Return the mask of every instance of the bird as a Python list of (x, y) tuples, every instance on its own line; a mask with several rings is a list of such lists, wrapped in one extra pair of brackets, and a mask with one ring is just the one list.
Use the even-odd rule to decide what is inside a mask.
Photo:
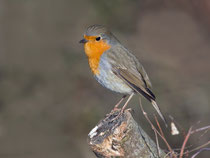
[(119, 93), (123, 94), (122, 98), (115, 106), (116, 109), (124, 99), (129, 96), (122, 108), (122, 111), (124, 111), (128, 103), (134, 95), (138, 94), (142, 96), (148, 100), (153, 106), (167, 127), (166, 119), (161, 112), (159, 107), (156, 102), (156, 98), (154, 94), (151, 89), (152, 85), (150, 80), (144, 68), (137, 58), (125, 47), (121, 43), (114, 34), (111, 33), (108, 28), (102, 25), (95, 24), (88, 27), (84, 32), (83, 39), (79, 42), (84, 44), (84, 51), (88, 59), (89, 65), (92, 72), (95, 78), (101, 85), (110, 90)]

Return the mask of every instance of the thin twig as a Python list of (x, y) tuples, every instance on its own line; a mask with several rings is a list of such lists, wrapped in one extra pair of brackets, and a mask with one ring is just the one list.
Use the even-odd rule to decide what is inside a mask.
[(199, 137), (200, 140), (201, 138), (202, 137), (207, 133), (208, 133), (208, 132), (210, 129), (208, 129), (202, 133)]
[(149, 123), (150, 124), (152, 129), (156, 131), (157, 133), (162, 139), (165, 143), (169, 150), (171, 154), (175, 157), (175, 156), (174, 152), (165, 138), (166, 137), (163, 137), (160, 133), (154, 126), (148, 117), (146, 112), (145, 112), (141, 103), (141, 99), (139, 98), (140, 107), (143, 113), (143, 115), (144, 115), (146, 119)]
[(203, 151), (207, 151), (205, 150), (210, 151), (210, 148), (203, 148), (201, 149), (192, 156), (191, 158), (194, 158)]
[(154, 115), (156, 123), (157, 123), (159, 129), (162, 136), (165, 137), (165, 136), (160, 125), (156, 116)]
[(189, 139), (191, 132), (192, 128), (191, 126), (186, 136), (182, 145), (182, 147), (180, 153), (180, 157), (178, 158), (182, 158), (183, 156), (184, 151), (186, 144)]
[[(165, 137), (160, 126), (156, 116), (154, 115), (156, 122), (159, 128), (160, 132), (163, 137)], [(157, 138), (157, 133), (155, 132), (156, 139), (157, 143), (158, 148), (159, 147), (158, 136)], [(159, 148), (158, 151), (159, 153)]]
[[(183, 153), (183, 155), (188, 154), (192, 152), (200, 149), (205, 147), (206, 146), (210, 144), (210, 141), (209, 141), (204, 144), (193, 149), (189, 151)], [(177, 156), (180, 155), (179, 153)]]
[(193, 133), (199, 132), (205, 130), (210, 129), (210, 125), (204, 127), (197, 129), (196, 129), (190, 132), (192, 133), (189, 134), (195, 134)]
[[(190, 134), (192, 134), (190, 135), (197, 133), (195, 132), (200, 132), (204, 130), (206, 131), (201, 135), (200, 134), (199, 139), (204, 135), (210, 130), (210, 125), (208, 126), (206, 126), (198, 129), (192, 130)], [(194, 145), (190, 145), (186, 147), (185, 145), (185, 149), (188, 149)], [(177, 148), (179, 149), (173, 149), (174, 151), (178, 151), (182, 149)], [(199, 123), (198, 121), (197, 125)], [(171, 116), (170, 115), (170, 117), (171, 117)]]
[(156, 140), (156, 144), (157, 148), (158, 157), (160, 157), (160, 151), (159, 142), (157, 134), (158, 133), (154, 131)]

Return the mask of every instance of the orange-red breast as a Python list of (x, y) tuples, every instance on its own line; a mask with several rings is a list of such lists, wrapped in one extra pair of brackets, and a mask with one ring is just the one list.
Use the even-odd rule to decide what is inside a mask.
[[(92, 25), (87, 28), (84, 34), (84, 39), (81, 40), (80, 43), (84, 43), (84, 49), (89, 61), (89, 65), (97, 81), (105, 87), (113, 91), (124, 94), (123, 99), (126, 95), (130, 95), (127, 101), (122, 109), (124, 110), (132, 96), (137, 93), (143, 95), (146, 99), (150, 101), (158, 113), (165, 123), (166, 122), (157, 105), (155, 100), (155, 96), (151, 90), (151, 83), (146, 72), (141, 64), (135, 56), (119, 42), (119, 40), (105, 27), (101, 25)], [(122, 100), (115, 106), (117, 107)]]

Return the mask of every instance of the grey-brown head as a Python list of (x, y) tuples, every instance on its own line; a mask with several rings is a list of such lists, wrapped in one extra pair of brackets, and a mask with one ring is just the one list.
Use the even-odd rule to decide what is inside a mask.
[(114, 35), (104, 26), (103, 25), (99, 25), (95, 24), (96, 25), (92, 25), (87, 28), (84, 34), (84, 39), (81, 40), (80, 43), (86, 43), (89, 37), (94, 37), (96, 41), (97, 41), (103, 40), (109, 43), (110, 44), (112, 44), (118, 42), (118, 41)]

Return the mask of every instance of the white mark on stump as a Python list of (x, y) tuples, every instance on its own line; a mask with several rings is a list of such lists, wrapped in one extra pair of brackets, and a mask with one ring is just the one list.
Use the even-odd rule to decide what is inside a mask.
[(96, 132), (98, 128), (98, 126), (97, 126), (93, 128), (88, 135), (91, 139), (96, 135), (97, 135), (97, 132)]

